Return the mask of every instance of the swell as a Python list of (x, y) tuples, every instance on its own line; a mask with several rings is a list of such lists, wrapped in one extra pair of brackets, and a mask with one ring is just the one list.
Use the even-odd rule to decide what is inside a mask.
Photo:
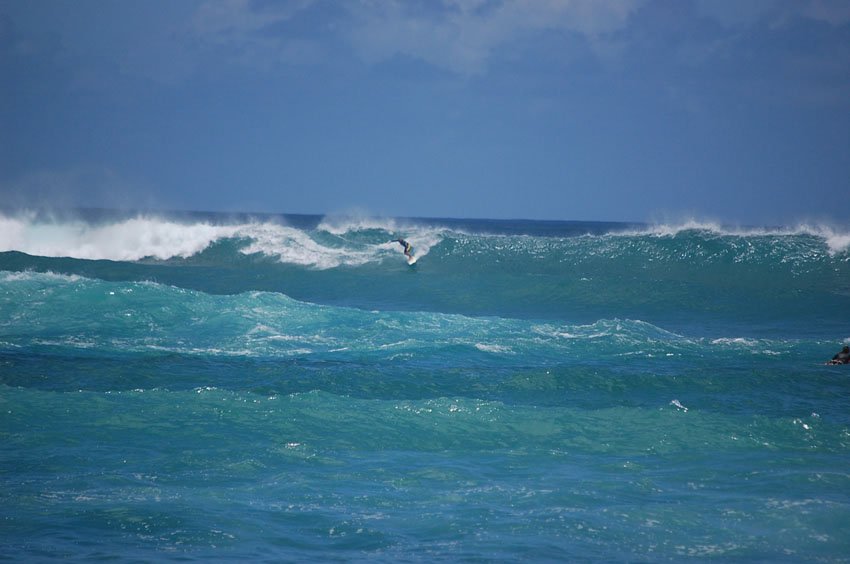
[[(150, 390), (51, 392), (4, 388), (5, 394), (14, 396), (17, 408), (7, 420), (10, 431), (27, 429), (28, 419), (40, 421), (41, 431), (67, 438), (67, 428), (95, 443), (123, 430), (124, 440), (153, 434), (166, 450), (169, 442), (184, 444), (201, 442), (214, 449), (217, 437), (251, 436), (266, 447), (295, 456), (347, 450), (436, 452), (455, 449), (523, 452), (534, 451), (578, 455), (606, 453), (622, 457), (691, 451), (695, 444), (716, 454), (727, 451), (775, 453), (778, 448), (802, 454), (817, 449), (819, 454), (846, 453), (845, 440), (847, 419), (808, 413), (801, 416), (790, 414), (721, 413), (696, 407), (685, 410), (669, 403), (656, 406), (608, 406), (591, 409), (568, 406), (537, 406), (507, 405), (499, 401), (453, 397), (379, 400), (347, 397), (316, 390), (304, 393), (262, 395), (203, 386), (190, 391)], [(74, 397), (74, 410), (63, 409)], [(81, 415), (87, 412), (97, 415), (92, 420)]]
[(273, 396), (320, 391), (345, 398), (414, 400), (458, 397), (507, 404), (602, 409), (615, 405), (646, 408), (705, 409), (717, 412), (841, 416), (828, 407), (836, 393), (841, 395), (840, 370), (820, 364), (834, 353), (834, 341), (802, 338), (744, 338), (734, 335), (721, 338), (681, 335), (640, 320), (604, 319), (582, 324), (420, 312), (380, 312), (304, 303), (279, 294), (255, 292), (226, 297), (152, 283), (115, 283), (57, 274), (0, 273), (0, 315), (2, 323), (0, 384), (53, 391), (188, 390), (215, 388)]
[(24, 272), (0, 272), (0, 305), (4, 314), (3, 333), (5, 341), (14, 345), (64, 344), (50, 339), (74, 337), (71, 346), (102, 351), (127, 350), (219, 353), (229, 355), (284, 357), (310, 354), (367, 357), (373, 361), (420, 353), (431, 358), (436, 350), (448, 349), (481, 358), (498, 358), (502, 364), (532, 360), (535, 365), (569, 356), (594, 357), (605, 351), (614, 351), (619, 355), (640, 355), (648, 358), (686, 354), (695, 346), (705, 344), (729, 351), (785, 353), (794, 341), (733, 337), (711, 339), (700, 335), (684, 336), (637, 319), (601, 319), (585, 324), (498, 317), (474, 317), (434, 312), (379, 311), (315, 304), (296, 300), (283, 294), (254, 291), (235, 295), (215, 295), (152, 282), (109, 282), (72, 275)]
[(624, 560), (680, 560), (686, 554), (723, 554), (784, 561), (791, 549), (829, 559), (846, 552), (846, 471), (846, 427), (821, 416), (731, 416), (669, 405), (658, 408), (612, 407), (594, 410), (506, 406), (499, 402), (445, 398), (420, 401), (355, 399), (320, 392), (265, 396), (217, 389), (58, 393), (0, 387), (0, 396), (15, 407), (3, 412), (4, 447), (13, 455), (3, 496), (11, 516), (5, 528), (25, 540), (8, 542), (7, 552), (26, 560), (37, 543), (42, 558), (82, 554), (91, 559), (118, 552), (143, 560), (177, 552), (182, 560), (320, 559), (331, 549), (349, 559), (419, 560), (424, 552), (436, 560), (464, 560), (473, 550), (491, 560), (517, 560), (532, 554), (556, 561), (575, 553), (588, 560), (613, 551)]

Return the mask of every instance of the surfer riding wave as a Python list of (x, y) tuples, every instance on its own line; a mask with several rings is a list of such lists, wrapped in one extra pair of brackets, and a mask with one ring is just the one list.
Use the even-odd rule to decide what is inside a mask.
[(835, 355), (827, 364), (835, 365), (846, 364), (850, 364), (850, 346), (845, 345), (840, 352)]
[(411, 244), (403, 239), (400, 238), (393, 241), (398, 242), (404, 249), (404, 254), (409, 260), (413, 258), (413, 248)]

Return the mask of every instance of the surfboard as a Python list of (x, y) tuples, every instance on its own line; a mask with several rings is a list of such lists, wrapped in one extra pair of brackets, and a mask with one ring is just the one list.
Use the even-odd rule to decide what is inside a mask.
[(415, 264), (417, 260), (417, 258), (414, 254), (414, 256), (408, 257), (407, 260), (408, 265), (412, 265), (411, 266)]

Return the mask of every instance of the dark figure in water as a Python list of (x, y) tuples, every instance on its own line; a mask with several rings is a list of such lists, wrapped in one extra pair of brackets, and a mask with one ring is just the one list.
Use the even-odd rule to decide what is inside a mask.
[(841, 364), (850, 364), (850, 346), (844, 346), (842, 350), (833, 357), (827, 364), (834, 364), (832, 365)]
[(394, 241), (402, 245), (404, 248), (404, 253), (408, 258), (408, 259), (412, 258), (413, 254), (413, 247), (408, 242), (400, 238)]

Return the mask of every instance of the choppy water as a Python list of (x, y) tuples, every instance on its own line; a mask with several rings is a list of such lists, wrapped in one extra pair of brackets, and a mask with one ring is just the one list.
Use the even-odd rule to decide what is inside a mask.
[[(288, 216), (148, 215), (90, 211), (57, 215), (13, 213), (0, 214), (0, 555), (15, 560), (84, 559), (161, 560), (581, 560), (668, 561), (690, 556), (763, 561), (850, 561), (850, 366), (823, 365), (850, 337), (850, 234), (821, 226), (737, 230), (704, 223), (663, 226), (562, 222), (365, 219)], [(404, 263), (397, 237), (411, 241), (420, 260), (413, 268)]]

